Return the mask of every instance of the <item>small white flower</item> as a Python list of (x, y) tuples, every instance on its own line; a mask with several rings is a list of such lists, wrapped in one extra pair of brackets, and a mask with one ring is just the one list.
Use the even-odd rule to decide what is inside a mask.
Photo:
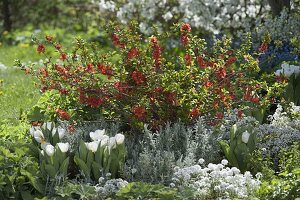
[(138, 171), (136, 170), (138, 169), (134, 168), (132, 170), (131, 168), (131, 173), (134, 174)]
[(101, 130), (96, 130), (95, 132), (91, 132), (89, 133), (90, 137), (93, 141), (97, 141), (102, 140), (103, 137), (105, 133), (105, 129)]
[(249, 137), (250, 137), (250, 133), (247, 131), (246, 131), (242, 133), (242, 142), (247, 143), (248, 143)]
[(55, 149), (53, 145), (49, 144), (45, 146), (45, 151), (48, 156), (53, 156), (55, 151)]
[(44, 157), (44, 150), (41, 150), (41, 153)]
[(88, 150), (93, 151), (91, 152), (96, 152), (98, 148), (99, 144), (99, 142), (95, 141), (89, 143), (85, 143)]
[(173, 14), (169, 11), (162, 16), (166, 22), (167, 21), (168, 21), (173, 18)]
[(228, 160), (225, 159), (224, 158), (221, 162), (222, 165), (226, 166), (228, 164)]
[(41, 130), (37, 130), (35, 131), (34, 131), (33, 135), (35, 140), (39, 143), (42, 143), (44, 140), (44, 136)]
[(60, 148), (61, 152), (65, 153), (66, 152), (69, 150), (69, 143), (57, 143), (58, 147)]
[(124, 143), (125, 136), (122, 134), (119, 133), (115, 135), (116, 143), (119, 145)]
[(198, 161), (199, 164), (202, 164), (206, 161), (202, 158), (200, 158)]

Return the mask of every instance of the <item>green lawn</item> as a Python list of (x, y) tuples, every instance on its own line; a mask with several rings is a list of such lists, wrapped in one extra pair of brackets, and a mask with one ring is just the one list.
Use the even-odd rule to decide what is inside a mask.
[(15, 46), (2, 46), (0, 49), (0, 62), (7, 66), (7, 70), (0, 70), (0, 78), (1, 82), (0, 89), (0, 106), (1, 110), (0, 115), (0, 121), (4, 120), (8, 123), (16, 123), (20, 117), (20, 113), (29, 110), (37, 101), (39, 97), (39, 93), (37, 89), (34, 84), (34, 78), (26, 74), (22, 71), (14, 67), (13, 66), (15, 59), (19, 59), (23, 62), (38, 60), (40, 56), (36, 54), (34, 47), (22, 48)]

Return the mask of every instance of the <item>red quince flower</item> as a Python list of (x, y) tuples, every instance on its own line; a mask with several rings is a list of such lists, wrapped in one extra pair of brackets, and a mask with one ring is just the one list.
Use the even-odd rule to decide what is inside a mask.
[(45, 51), (45, 46), (42, 44), (38, 44), (37, 51), (39, 53), (44, 53)]
[(54, 45), (55, 49), (60, 50), (62, 46), (60, 46), (62, 45), (58, 43)]
[(67, 59), (67, 54), (65, 53), (61, 53), (60, 55), (60, 59), (63, 61)]
[(136, 105), (132, 107), (132, 111), (134, 115), (137, 119), (142, 120), (145, 118), (146, 110), (144, 107), (137, 105)]
[(263, 42), (259, 48), (260, 49), (258, 49), (260, 53), (264, 53), (267, 49), (268, 48), (268, 44), (264, 42)]
[(221, 68), (216, 71), (216, 75), (218, 79), (224, 79), (226, 76), (227, 75), (226, 72), (225, 68)]
[(68, 120), (66, 121), (70, 120), (70, 115), (68, 114), (69, 113), (62, 109), (56, 109), (56, 111), (55, 111), (58, 115), (58, 117), (62, 120)]
[(191, 28), (190, 24), (186, 23), (183, 23), (181, 26), (181, 32), (191, 32)]
[(49, 35), (48, 35), (45, 37), (48, 42), (51, 42), (53, 39), (53, 37)]
[(128, 59), (132, 59), (137, 56), (139, 52), (138, 48), (135, 47), (135, 48), (130, 49), (127, 56), (128, 56)]
[(194, 119), (198, 117), (200, 114), (199, 108), (195, 107), (191, 110), (191, 111), (189, 115), (190, 117), (190, 118)]
[(190, 54), (186, 54), (184, 58), (185, 58), (185, 62), (187, 66), (191, 65), (192, 60), (192, 56)]
[(134, 80), (137, 85), (141, 85), (145, 83), (146, 81), (146, 79), (142, 72), (136, 70), (134, 71), (133, 71), (131, 76), (133, 80)]

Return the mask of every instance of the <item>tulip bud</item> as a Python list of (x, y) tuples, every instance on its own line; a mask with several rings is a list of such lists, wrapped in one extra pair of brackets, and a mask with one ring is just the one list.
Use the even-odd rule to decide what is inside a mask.
[(34, 131), (33, 135), (35, 139), (38, 143), (42, 143), (44, 140), (44, 136), (41, 130), (37, 130), (35, 131)]
[(119, 145), (124, 143), (125, 136), (122, 134), (119, 133), (115, 135), (116, 143)]
[(46, 146), (45, 147), (45, 151), (48, 156), (53, 156), (55, 151), (55, 149), (53, 145), (49, 144)]
[(248, 143), (249, 137), (250, 137), (250, 133), (247, 131), (246, 131), (242, 133), (242, 142), (247, 143)]
[(58, 126), (57, 131), (59, 135), (59, 139), (62, 139), (64, 137), (66, 130), (63, 128), (59, 127)]

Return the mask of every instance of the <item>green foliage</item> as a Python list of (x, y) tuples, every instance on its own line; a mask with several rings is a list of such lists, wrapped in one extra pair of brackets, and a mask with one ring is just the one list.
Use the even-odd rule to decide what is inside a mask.
[(122, 188), (116, 195), (116, 199), (125, 200), (143, 199), (147, 200), (149, 199), (153, 200), (156, 199), (167, 200), (180, 199), (184, 199), (181, 195), (176, 189), (168, 187), (158, 184), (153, 185), (148, 183), (138, 182), (132, 182), (134, 183), (129, 183), (126, 187)]
[(226, 157), (232, 166), (234, 166), (238, 168), (243, 172), (244, 172), (249, 168), (249, 164), (250, 154), (255, 150), (256, 146), (256, 136), (254, 132), (253, 131), (254, 127), (252, 124), (238, 125), (236, 124), (232, 126), (230, 133), (230, 139), (229, 144), (225, 141), (220, 141), (220, 144)]
[(63, 185), (55, 188), (56, 192), (55, 190), (56, 197), (55, 195), (54, 199), (65, 200), (71, 199), (90, 200), (95, 200), (98, 198), (95, 198), (96, 194), (95, 187), (87, 184), (77, 183), (75, 182), (65, 181)]
[(289, 82), (286, 88), (284, 95), (283, 95), (287, 102), (294, 102), (295, 105), (300, 105), (300, 74), (297, 75), (294, 73), (290, 76), (289, 81)]
[(0, 154), (0, 199), (8, 199), (12, 198), (19, 199), (29, 199), (26, 197), (41, 196), (44, 192), (45, 187), (40, 175), (38, 166), (38, 162), (36, 158), (32, 157), (31, 152), (29, 146), (23, 143), (17, 142), (13, 143), (1, 139)]
[(300, 148), (299, 144), (295, 144), (290, 150), (282, 150), (279, 155), (280, 170), (278, 175), (273, 176), (269, 179), (265, 179), (262, 184), (258, 192), (261, 197), (265, 199), (272, 199), (276, 200), (287, 199), (295, 199), (300, 198)]

